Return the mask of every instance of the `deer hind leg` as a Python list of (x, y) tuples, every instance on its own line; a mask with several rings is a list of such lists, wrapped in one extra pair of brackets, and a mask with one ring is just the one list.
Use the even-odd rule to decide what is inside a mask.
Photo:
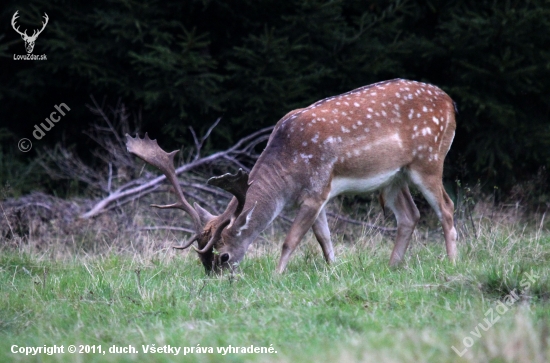
[(312, 227), (318, 216), (322, 208), (322, 204), (313, 203), (305, 201), (301, 206), (291, 227), (286, 237), (282, 247), (282, 251), (277, 270), (277, 272), (282, 273), (285, 269), (292, 254), (308, 230)]
[(392, 266), (398, 265), (402, 260), (409, 244), (414, 229), (420, 217), (420, 214), (412, 198), (407, 184), (403, 182), (401, 183), (393, 184), (387, 187), (383, 191), (383, 197), (387, 205), (395, 215), (397, 223), (397, 235), (394, 247), (392, 251), (389, 264)]
[(457, 254), (456, 240), (457, 236), (456, 230), (454, 226), (453, 216), (454, 212), (454, 204), (444, 189), (442, 181), (442, 173), (438, 173), (437, 175), (431, 174), (425, 176), (419, 173), (413, 171), (411, 174), (411, 179), (413, 182), (419, 189), (436, 213), (442, 225), (445, 241), (447, 254), (450, 260), (454, 262), (456, 258)]
[(330, 232), (326, 216), (325, 208), (323, 208), (319, 214), (312, 227), (314, 234), (322, 249), (326, 262), (330, 264), (330, 263), (334, 261), (334, 253), (330, 235)]

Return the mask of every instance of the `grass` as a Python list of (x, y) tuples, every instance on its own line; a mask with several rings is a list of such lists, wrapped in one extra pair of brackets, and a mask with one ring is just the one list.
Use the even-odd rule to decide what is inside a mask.
[[(274, 275), (280, 239), (270, 246), (262, 245), (249, 253), (236, 276), (207, 276), (193, 254), (184, 254), (167, 249), (153, 249), (139, 253), (109, 252), (102, 254), (78, 254), (52, 258), (48, 253), (31, 252), (27, 249), (4, 250), (0, 256), (0, 361), (72, 362), (135, 361), (166, 362), (178, 361), (201, 362), (298, 362), (546, 362), (550, 360), (550, 234), (487, 224), (479, 230), (480, 238), (460, 241), (460, 259), (454, 266), (444, 258), (443, 242), (422, 244), (417, 239), (408, 252), (406, 264), (398, 269), (389, 269), (387, 265), (392, 242), (361, 237), (355, 244), (336, 243), (337, 263), (327, 267), (316, 244), (310, 236), (293, 257), (285, 274)], [(23, 347), (64, 346), (65, 354), (27, 356), (10, 353), (13, 345)], [(217, 353), (217, 347), (272, 347), (276, 352), (263, 354)], [(182, 347), (179, 355), (142, 353), (142, 345)], [(66, 351), (71, 344), (100, 346), (106, 353), (71, 354)], [(513, 290), (520, 299), (500, 315), (498, 308)], [(108, 353), (111, 346), (122, 348), (130, 345), (139, 350), (136, 354)], [(183, 357), (184, 347), (213, 348), (214, 354), (190, 353)], [(486, 331), (479, 328), (490, 310), (498, 320)], [(525, 285), (526, 272), (531, 274), (530, 286), (522, 292)], [(464, 342), (471, 345), (461, 357), (450, 346), (461, 352), (465, 349)], [(146, 234), (147, 243), (154, 246), (153, 234)]]

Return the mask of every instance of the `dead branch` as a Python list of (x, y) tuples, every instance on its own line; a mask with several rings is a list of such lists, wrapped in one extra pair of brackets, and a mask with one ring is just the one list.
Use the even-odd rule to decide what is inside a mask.
[[(244, 154), (248, 155), (247, 150), (252, 150), (251, 145), (258, 145), (258, 139), (265, 139), (271, 132), (274, 127), (267, 127), (256, 132), (240, 140), (233, 146), (226, 150), (217, 152), (205, 157), (199, 157), (188, 163), (182, 165), (176, 169), (176, 175), (178, 175), (208, 164), (213, 164), (221, 160), (225, 160), (236, 161), (238, 157)], [(122, 200), (135, 199), (148, 194), (153, 191), (166, 179), (164, 175), (160, 175), (135, 186), (134, 180), (128, 183), (123, 185), (95, 204), (93, 208), (81, 216), (83, 218), (90, 218), (98, 215), (109, 209), (112, 204)], [(236, 165), (248, 171), (249, 168), (237, 161)]]
[(381, 232), (386, 233), (393, 233), (397, 231), (397, 228), (385, 227), (384, 227), (370, 223), (349, 218), (336, 213), (330, 212), (326, 212), (327, 216), (337, 220), (339, 220), (352, 224), (365, 226), (369, 228), (375, 229)]
[[(194, 230), (190, 228), (179, 227), (167, 226), (150, 226), (146, 227), (141, 227), (136, 229), (139, 230), (164, 230), (179, 231), (189, 233), (194, 233)], [(133, 228), (129, 230), (131, 231), (136, 230)]]

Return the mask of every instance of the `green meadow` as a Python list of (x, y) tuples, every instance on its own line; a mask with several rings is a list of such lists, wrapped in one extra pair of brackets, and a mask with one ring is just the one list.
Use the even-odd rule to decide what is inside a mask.
[[(158, 235), (146, 232), (138, 242), (150, 247), (140, 251), (112, 249), (96, 253), (83, 252), (60, 253), (53, 244), (43, 249), (27, 245), (2, 250), (0, 257), (0, 362), (174, 362), (306, 362), (547, 362), (550, 357), (550, 234), (537, 229), (487, 223), (480, 224), (477, 237), (470, 236), (459, 241), (460, 256), (455, 266), (446, 259), (442, 236), (428, 242), (416, 235), (401, 268), (391, 269), (387, 265), (392, 245), (391, 238), (366, 233), (354, 241), (335, 241), (337, 260), (333, 265), (327, 266), (313, 237), (309, 235), (293, 257), (286, 272), (281, 275), (274, 274), (283, 235), (268, 235), (250, 250), (236, 275), (206, 275), (193, 252), (183, 253), (155, 245)], [(67, 352), (71, 344), (77, 349), (75, 353)], [(59, 347), (58, 352), (50, 355), (53, 346)], [(34, 355), (40, 346), (44, 352)]]

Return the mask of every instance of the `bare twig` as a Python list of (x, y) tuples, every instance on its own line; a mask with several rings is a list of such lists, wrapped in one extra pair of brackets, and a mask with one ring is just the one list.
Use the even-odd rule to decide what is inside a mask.
[(196, 160), (200, 158), (200, 154), (205, 141), (207, 140), (214, 128), (218, 125), (222, 118), (218, 118), (209, 128), (203, 137), (199, 140), (193, 128), (191, 127), (189, 128), (194, 140), (196, 150), (196, 154), (195, 155), (194, 160)]
[[(141, 227), (136, 229), (139, 230), (168, 230), (179, 231), (189, 233), (196, 233), (193, 229), (181, 227), (165, 226), (149, 226), (147, 227)], [(135, 230), (133, 227), (131, 230)]]
[(328, 216), (335, 219), (344, 221), (344, 222), (352, 224), (365, 226), (374, 229), (378, 230), (384, 233), (392, 233), (397, 231), (397, 228), (394, 228), (384, 227), (369, 223), (353, 219), (331, 212), (327, 212), (327, 216)]

